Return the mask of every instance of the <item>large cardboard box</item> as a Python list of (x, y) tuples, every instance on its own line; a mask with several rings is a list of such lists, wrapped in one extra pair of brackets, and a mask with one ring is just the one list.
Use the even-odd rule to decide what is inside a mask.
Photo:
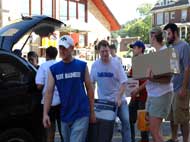
[(169, 48), (156, 52), (147, 54), (138, 56), (132, 58), (132, 64), (133, 74), (133, 78), (138, 79), (143, 79), (147, 77), (146, 74), (148, 66), (149, 67), (151, 68), (154, 76), (157, 76), (171, 74), (176, 74), (180, 73), (179, 64), (179, 57), (177, 53), (174, 48)]

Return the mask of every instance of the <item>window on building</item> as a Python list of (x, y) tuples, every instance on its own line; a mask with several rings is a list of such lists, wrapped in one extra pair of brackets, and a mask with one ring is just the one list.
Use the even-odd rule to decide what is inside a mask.
[(85, 35), (84, 34), (80, 34), (79, 37), (79, 45), (80, 47), (84, 47), (85, 45)]
[(18, 9), (16, 10), (20, 11), (18, 12), (24, 15), (29, 15), (29, 0), (18, 0), (16, 1), (17, 3)]
[(186, 35), (185, 27), (182, 27), (181, 30), (181, 38), (184, 39), (185, 39)]
[(157, 20), (156, 18), (157, 24), (158, 25), (164, 24), (163, 23), (163, 13), (162, 12), (157, 14)]
[[(69, 20), (74, 19), (76, 19), (77, 17), (77, 13), (78, 15), (78, 17), (79, 20), (84, 22), (85, 20), (85, 3), (83, 2), (79, 2), (75, 0), (70, 0), (69, 3)], [(67, 11), (67, 0), (60, 0), (60, 20), (64, 22), (65, 20), (66, 22), (68, 14)], [(77, 9), (77, 2), (78, 4), (78, 12)]]
[(65, 21), (67, 20), (67, 1), (65, 0), (60, 0), (60, 20), (64, 22)]
[(167, 4), (167, 0), (165, 0), (163, 2), (165, 6)]
[(181, 21), (183, 22), (184, 21), (185, 23), (187, 16), (187, 9), (185, 9), (181, 11)]
[(26, 15), (26, 16), (29, 15), (29, 0), (19, 0), (15, 1), (9, 0), (2, 0), (1, 3), (2, 9), (3, 9), (1, 13), (1, 20), (2, 18), (0, 25), (1, 23), (1, 26), (7, 25), (10, 21), (21, 18), (21, 14)]
[(170, 15), (171, 17), (170, 18), (171, 20), (175, 19), (175, 12), (171, 12)]
[(43, 3), (43, 12), (42, 10), (43, 15), (46, 15), (52, 17), (52, 0), (44, 0)]
[(152, 15), (152, 23), (154, 26), (155, 23), (155, 19), (154, 21), (155, 15)]
[(23, 14), (29, 14), (29, 0), (19, 0), (15, 1), (9, 0), (2, 0), (1, 3), (1, 5), (4, 11), (9, 12), (9, 14), (13, 15), (13, 14), (15, 15), (20, 14), (18, 15)]
[(169, 23), (169, 12), (165, 12), (165, 24)]
[(81, 21), (85, 21), (85, 5), (83, 3), (79, 3), (78, 5), (79, 9), (78, 7), (79, 19)]
[(76, 19), (76, 2), (74, 2), (70, 1), (69, 4), (69, 19)]
[(32, 0), (31, 3), (31, 14), (34, 15), (40, 15), (41, 13), (41, 8), (40, 10), (41, 6), (41, 1), (39, 0)]
[(1, 83), (0, 88), (3, 89), (7, 89), (8, 87), (8, 91), (10, 89), (16, 88), (14, 87), (18, 88), (20, 84), (22, 86), (21, 88), (23, 89), (23, 84), (27, 84), (25, 83), (29, 82), (29, 78), (23, 70), (23, 67), (19, 64), (17, 60), (13, 59), (8, 56), (2, 56), (3, 57), (0, 57), (1, 61), (0, 59), (0, 85)]
[(169, 2), (173, 0), (171, 0), (164, 0), (164, 5), (169, 5), (171, 3)]

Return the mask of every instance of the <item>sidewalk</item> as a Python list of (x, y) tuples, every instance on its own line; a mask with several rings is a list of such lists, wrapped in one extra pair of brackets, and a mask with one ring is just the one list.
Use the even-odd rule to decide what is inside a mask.
[[(162, 127), (162, 131), (164, 138), (165, 141), (169, 140), (171, 138), (171, 134), (170, 125), (169, 121), (165, 121), (164, 123), (163, 121)], [(121, 142), (121, 136), (120, 132), (119, 132), (116, 130), (115, 129), (114, 135), (112, 139), (112, 142)], [(136, 127), (136, 142), (137, 142), (141, 140), (140, 133), (137, 129)], [(178, 135), (179, 142), (182, 142), (182, 137), (180, 133), (180, 131)], [(150, 134), (149, 140), (153, 140), (152, 139)], [(190, 138), (189, 137), (189, 142), (190, 142)]]

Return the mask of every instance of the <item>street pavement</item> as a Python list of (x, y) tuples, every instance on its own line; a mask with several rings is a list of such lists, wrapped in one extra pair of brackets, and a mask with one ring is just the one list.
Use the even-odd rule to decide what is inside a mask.
[[(164, 136), (164, 140), (166, 141), (170, 139), (171, 138), (171, 134), (169, 121), (164, 121), (161, 128), (163, 136)], [(114, 134), (112, 140), (112, 142), (121, 142), (122, 140), (121, 141), (121, 136), (120, 132), (119, 132), (117, 127), (115, 127)], [(136, 137), (136, 142), (139, 142), (140, 140), (140, 133), (136, 128), (136, 135), (135, 139)], [(60, 139), (59, 133), (57, 132), (56, 131), (55, 142), (61, 142)], [(178, 136), (179, 142), (182, 142), (182, 137), (180, 132), (179, 131)], [(151, 141), (152, 140), (151, 136), (149, 136), (149, 140)], [(189, 141), (190, 142), (190, 138)]]

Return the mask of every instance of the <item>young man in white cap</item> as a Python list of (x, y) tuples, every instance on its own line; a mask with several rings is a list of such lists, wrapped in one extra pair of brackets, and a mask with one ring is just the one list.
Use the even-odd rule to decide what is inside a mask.
[[(90, 78), (88, 68), (86, 62), (81, 61), (73, 58), (72, 56), (72, 52), (74, 48), (74, 43), (72, 37), (65, 35), (60, 38), (59, 43), (59, 50), (62, 61), (59, 62), (50, 67), (50, 70), (48, 76), (48, 85), (45, 98), (43, 117), (43, 123), (45, 128), (50, 127), (51, 123), (48, 114), (50, 108), (53, 95), (53, 89), (56, 84), (60, 97), (61, 103), (61, 120), (62, 134), (64, 138), (64, 142), (85, 142), (89, 121), (89, 115), (90, 117), (90, 122), (95, 122), (94, 105), (94, 98), (93, 89), (90, 82)], [(87, 96), (86, 94), (87, 91)]]

